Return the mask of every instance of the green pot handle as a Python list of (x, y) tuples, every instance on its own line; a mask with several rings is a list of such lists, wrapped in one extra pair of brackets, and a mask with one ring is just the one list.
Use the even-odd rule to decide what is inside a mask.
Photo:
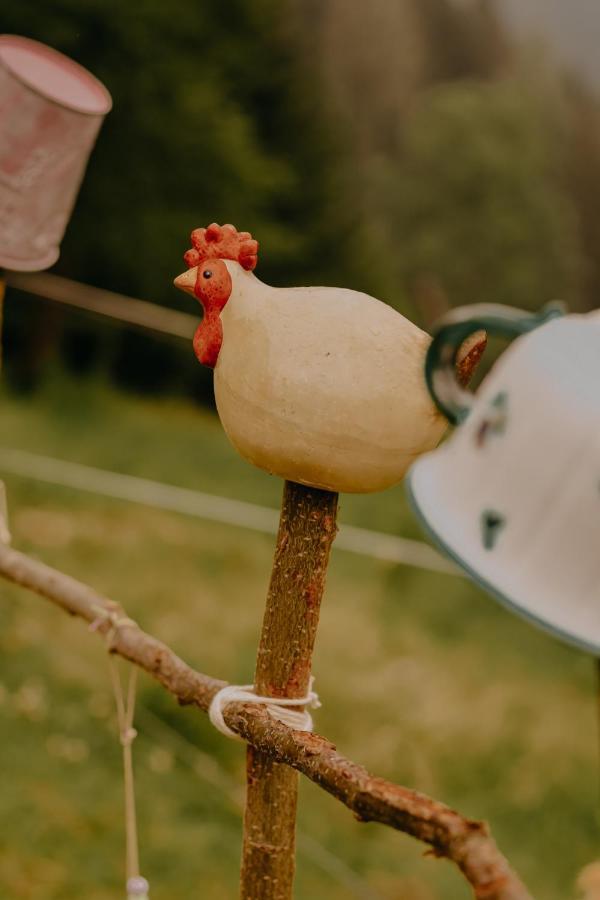
[(482, 330), (493, 336), (512, 338), (524, 334), (557, 317), (564, 315), (566, 310), (562, 303), (554, 302), (547, 305), (537, 313), (533, 313), (498, 304), (478, 304), (455, 309), (442, 319), (435, 329), (425, 362), (425, 373), (428, 389), (436, 405), (452, 424), (459, 424), (468, 416), (473, 404), (473, 395), (459, 386), (455, 374), (455, 363), (458, 351), (464, 340), (477, 331)]

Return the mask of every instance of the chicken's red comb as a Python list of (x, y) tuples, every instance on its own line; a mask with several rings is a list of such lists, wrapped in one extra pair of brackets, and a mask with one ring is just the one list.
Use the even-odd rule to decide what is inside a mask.
[(194, 230), (191, 235), (191, 240), (193, 247), (184, 254), (184, 260), (191, 269), (207, 259), (212, 258), (228, 259), (236, 261), (246, 270), (253, 270), (257, 262), (258, 242), (254, 240), (249, 232), (239, 232), (231, 223), (221, 226), (216, 223), (213, 223), (206, 228), (199, 228)]

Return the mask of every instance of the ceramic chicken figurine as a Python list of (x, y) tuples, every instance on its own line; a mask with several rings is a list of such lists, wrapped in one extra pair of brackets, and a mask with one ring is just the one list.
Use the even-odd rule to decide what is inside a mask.
[[(436, 446), (448, 424), (428, 395), (423, 372), (430, 337), (393, 308), (365, 294), (342, 288), (272, 288), (252, 274), (257, 262), (258, 245), (248, 232), (239, 232), (231, 225), (212, 225), (192, 231), (192, 247), (184, 256), (189, 270), (175, 279), (175, 285), (199, 299), (205, 315), (194, 337), (194, 350), (201, 363), (214, 368), (214, 385), (217, 408), (226, 434), (240, 454), (254, 465), (289, 480), (333, 491), (362, 493), (382, 490), (399, 481), (416, 456)], [(459, 359), (462, 381), (467, 381), (486, 344), (480, 333), (462, 352)]]

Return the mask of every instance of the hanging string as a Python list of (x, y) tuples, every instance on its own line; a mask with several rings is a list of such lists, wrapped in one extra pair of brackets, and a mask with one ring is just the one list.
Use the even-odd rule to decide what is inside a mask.
[[(109, 652), (109, 670), (116, 707), (119, 732), (123, 753), (126, 849), (126, 884), (127, 900), (149, 900), (149, 882), (139, 873), (139, 855), (132, 746), (137, 734), (134, 724), (137, 680), (137, 668), (129, 664), (127, 684), (124, 689), (115, 656)], [(112, 625), (106, 635), (109, 651), (117, 630), (121, 627), (136, 626), (135, 622), (121, 614), (115, 603), (109, 606), (94, 608), (98, 618), (90, 625), (91, 630), (96, 630), (101, 623), (107, 621)]]
[(115, 657), (109, 654), (109, 668), (116, 705), (121, 744), (123, 749), (125, 810), (126, 848), (127, 900), (148, 900), (149, 883), (139, 874), (139, 857), (132, 749), (133, 742), (138, 734), (133, 726), (137, 683), (137, 668), (130, 665), (126, 692), (123, 687)]
[(4, 482), (0, 479), (0, 543), (8, 545), (11, 543), (11, 536), (8, 525), (8, 506), (6, 490)]

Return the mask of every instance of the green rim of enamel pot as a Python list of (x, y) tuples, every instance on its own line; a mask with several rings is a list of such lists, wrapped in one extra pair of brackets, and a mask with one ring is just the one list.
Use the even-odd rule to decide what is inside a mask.
[(537, 314), (498, 304), (481, 304), (455, 309), (442, 319), (435, 329), (425, 362), (425, 376), (428, 389), (435, 404), (452, 424), (459, 424), (468, 416), (473, 402), (472, 395), (457, 383), (455, 375), (455, 363), (459, 349), (463, 342), (476, 331), (483, 330), (491, 336), (514, 338), (529, 332), (553, 319), (564, 315), (566, 310), (562, 303), (555, 302), (547, 305)]

